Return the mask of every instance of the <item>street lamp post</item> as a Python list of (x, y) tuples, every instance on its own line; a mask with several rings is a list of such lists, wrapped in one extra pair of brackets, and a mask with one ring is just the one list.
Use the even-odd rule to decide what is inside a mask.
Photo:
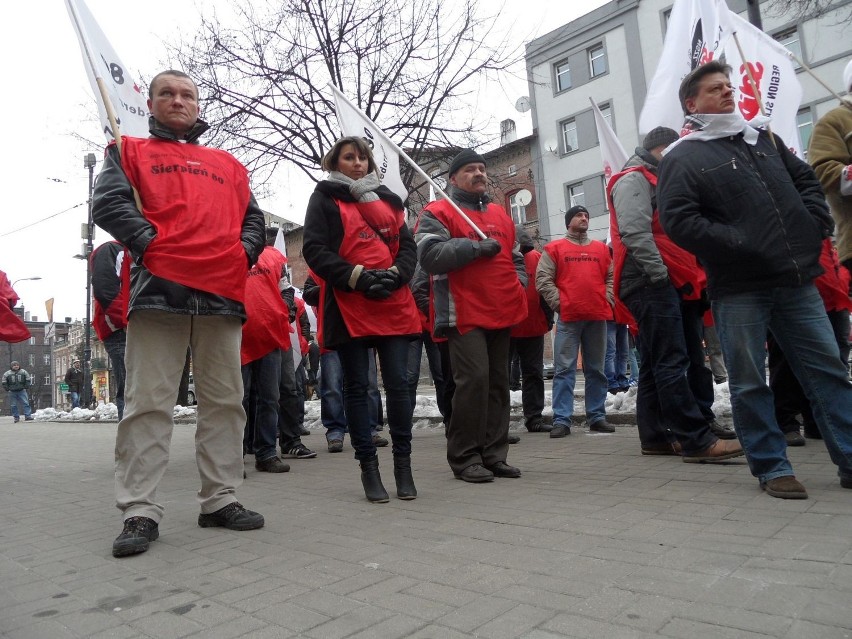
[[(15, 283), (16, 284), (21, 281), (33, 281), (43, 279), (39, 276), (31, 276), (33, 277), (20, 278), (15, 280), (11, 285), (14, 290)], [(10, 341), (8, 344), (8, 353), (10, 367), (13, 356), (13, 346)]]
[(91, 286), (92, 278), (90, 258), (93, 248), (93, 202), (94, 170), (97, 160), (94, 153), (88, 153), (84, 158), (84, 168), (88, 169), (89, 174), (88, 185), (88, 211), (86, 231), (85, 257), (86, 263), (86, 318), (84, 330), (83, 386), (81, 389), (82, 405), (88, 407), (91, 402), (91, 369), (90, 365), (91, 353)]

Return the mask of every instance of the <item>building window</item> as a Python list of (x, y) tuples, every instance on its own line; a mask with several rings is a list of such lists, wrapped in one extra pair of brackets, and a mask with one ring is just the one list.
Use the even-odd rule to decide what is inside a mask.
[(43, 379), (43, 383), (48, 386), (51, 385), (51, 379), (50, 375), (45, 375)]
[(568, 89), (571, 87), (571, 78), (569, 62), (565, 61), (556, 65), (555, 69), (556, 77), (556, 83), (557, 93)]
[(607, 63), (605, 50), (603, 45), (596, 45), (588, 50), (588, 54), (590, 74), (592, 78), (602, 75), (607, 72)]
[(35, 337), (33, 336), (32, 335), (29, 339), (29, 344), (31, 345), (35, 345)]
[(513, 193), (509, 199), (511, 216), (515, 224), (522, 224), (526, 222), (526, 215), (525, 206), (518, 202), (517, 197), (519, 193)]
[(797, 127), (800, 145), (805, 159), (807, 159), (807, 152), (812, 133), (814, 123), (812, 113), (810, 108), (805, 108), (798, 111), (796, 118)]
[(569, 206), (573, 206), (580, 205), (585, 206), (585, 196), (583, 182), (567, 186), (568, 194)]
[(576, 120), (572, 118), (562, 123), (563, 153), (570, 153), (577, 150), (579, 148), (578, 141)]
[[(784, 46), (799, 59), (802, 59), (802, 54), (801, 43), (797, 28), (795, 27), (778, 33), (772, 37)], [(795, 68), (801, 68), (794, 58), (793, 63)]]
[(517, 166), (513, 164), (508, 167), (508, 175), (511, 176), (516, 176), (517, 174)]
[(609, 214), (609, 208), (608, 210), (609, 205), (606, 192), (607, 183), (607, 179), (606, 175), (602, 175), (601, 178), (602, 196), (602, 200), (604, 203), (604, 212)]
[(45, 366), (49, 366), (50, 364), (50, 354), (44, 354), (43, 357), (43, 363)]
[[(614, 131), (614, 128), (612, 115), (612, 111), (611, 107), (609, 103), (606, 103), (598, 106), (599, 109), (603, 118), (609, 127)], [(598, 144), (600, 144), (600, 140), (598, 140)]]
[(30, 353), (28, 356), (28, 365), (32, 368), (35, 364), (35, 358), (34, 354)]
[(668, 29), (671, 17), (672, 8), (670, 8), (662, 12), (662, 27), (663, 39), (665, 39)]

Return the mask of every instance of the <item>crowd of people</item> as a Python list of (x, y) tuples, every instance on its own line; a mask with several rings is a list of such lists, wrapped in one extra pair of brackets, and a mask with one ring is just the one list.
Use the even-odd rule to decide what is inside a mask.
[[(455, 477), (470, 484), (520, 478), (523, 471), (509, 463), (510, 361), (518, 359), (525, 429), (560, 439), (576, 427), (574, 392), (580, 356), (585, 380), (585, 419), (589, 432), (610, 433), (616, 429), (606, 420), (605, 397), (636, 385), (635, 345), (639, 349), (637, 416), (641, 455), (676, 455), (691, 463), (715, 463), (744, 455), (761, 488), (776, 498), (807, 498), (786, 455), (796, 415), (803, 415), (806, 435), (823, 437), (844, 488), (852, 488), (852, 386), (847, 375), (851, 233), (839, 234), (839, 261), (829, 239), (835, 226), (822, 190), (829, 194), (834, 216), (848, 216), (848, 149), (834, 149), (829, 129), (813, 136), (825, 150), (813, 171), (756, 119), (747, 123), (735, 110), (728, 66), (713, 61), (686, 76), (679, 92), (689, 134), (654, 128), (607, 188), (612, 246), (588, 237), (590, 211), (575, 205), (565, 215), (566, 235), (537, 249), (530, 237), (489, 195), (488, 163), (473, 148), (454, 156), (447, 172), (448, 198), (427, 203), (410, 229), (401, 199), (382, 184), (368, 141), (360, 137), (341, 137), (321, 161), (328, 176), (317, 184), (306, 209), (303, 254), (310, 271), (299, 299), (249, 187), (248, 172), (232, 155), (197, 143), (207, 126), (198, 116), (198, 88), (187, 74), (169, 69), (152, 78), (148, 100), (151, 138), (124, 138), (111, 145), (93, 194), (93, 218), (119, 242), (103, 255), (106, 268), (127, 291), (122, 322), (107, 313), (103, 333), (119, 332), (126, 374), (116, 444), (115, 489), (124, 525), (111, 550), (117, 558), (147, 551), (165, 511), (156, 494), (168, 460), (175, 400), (189, 348), (198, 403), (196, 457), (201, 482), (199, 526), (247, 530), (263, 527), (264, 517), (240, 504), (235, 494), (245, 476), (243, 455), (254, 454), (257, 472), (286, 473), (284, 458), (313, 459), (317, 454), (302, 443), (305, 389), (318, 385), (329, 453), (341, 452), (348, 431), (367, 501), (389, 502), (376, 449), (389, 443), (378, 431), (388, 424), (396, 498), (413, 501), (418, 495), (412, 470), (412, 415), (424, 346), (446, 430), (448, 466)], [(544, 339), (554, 329), (553, 421), (544, 421)], [(730, 383), (734, 429), (719, 424), (713, 411), (713, 383)], [(705, 367), (705, 344), (718, 332), (715, 369)], [(775, 397), (765, 376), (767, 337), (775, 352), (771, 366)], [(99, 301), (105, 310), (120, 296), (114, 291)], [(848, 103), (830, 121), (849, 121)], [(306, 304), (314, 308), (316, 332), (308, 324)]]

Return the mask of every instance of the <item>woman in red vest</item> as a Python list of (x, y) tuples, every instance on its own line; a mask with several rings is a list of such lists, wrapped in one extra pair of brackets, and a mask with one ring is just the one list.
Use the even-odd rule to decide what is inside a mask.
[(344, 375), (344, 406), (356, 459), (360, 462), (362, 482), (368, 501), (383, 503), (389, 500), (379, 474), (377, 452), (371, 433), (367, 394), (369, 383), (369, 348), (374, 347), (379, 358), (386, 397), (386, 411), (392, 442), (397, 495), (401, 499), (413, 499), (417, 496), (410, 467), (412, 412), (406, 381), (408, 345), (411, 338), (420, 334), (420, 323), (413, 297), (407, 283), (412, 277), (416, 263), (416, 245), (406, 224), (402, 200), (381, 183), (368, 141), (359, 137), (345, 137), (338, 141), (323, 159), (322, 168), (329, 172), (327, 179), (318, 183), (309, 202), (305, 220), (303, 254), (308, 265), (317, 276), (321, 291), (319, 311), (323, 328), (321, 347), (338, 351)]

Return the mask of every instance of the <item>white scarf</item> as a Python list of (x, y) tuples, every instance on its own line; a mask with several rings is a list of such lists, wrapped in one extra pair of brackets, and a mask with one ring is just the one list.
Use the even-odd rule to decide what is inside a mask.
[(695, 114), (686, 116), (681, 133), (682, 137), (670, 145), (663, 151), (664, 155), (671, 151), (674, 147), (686, 140), (709, 141), (742, 134), (745, 142), (752, 146), (757, 143), (759, 135), (759, 129), (766, 126), (772, 119), (762, 115), (757, 115), (749, 121), (745, 120), (738, 111), (725, 114)]

